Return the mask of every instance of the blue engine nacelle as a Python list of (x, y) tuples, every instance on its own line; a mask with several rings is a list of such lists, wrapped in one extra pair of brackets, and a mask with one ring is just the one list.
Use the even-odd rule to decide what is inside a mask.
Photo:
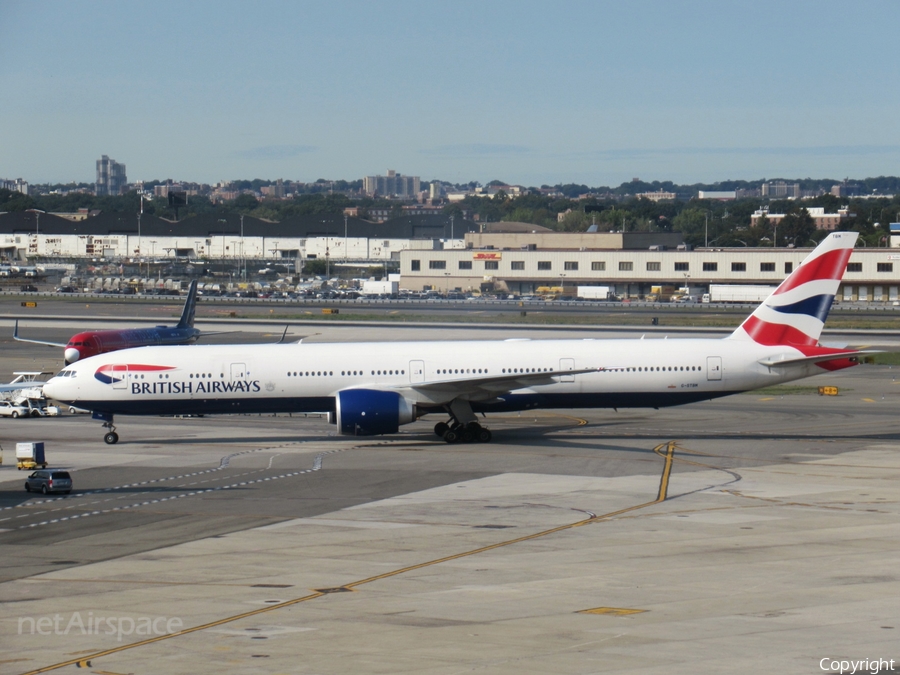
[(363, 389), (348, 389), (337, 393), (336, 400), (336, 422), (340, 434), (362, 436), (388, 434), (396, 433), (401, 425), (413, 422), (416, 418), (416, 408), (414, 403), (395, 392)]

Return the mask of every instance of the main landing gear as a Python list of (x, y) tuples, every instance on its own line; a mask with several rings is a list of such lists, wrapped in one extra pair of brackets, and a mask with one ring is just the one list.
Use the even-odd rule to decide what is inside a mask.
[(491, 441), (492, 435), (489, 429), (483, 427), (477, 422), (471, 422), (464, 424), (451, 420), (450, 423), (440, 422), (435, 425), (434, 430), (435, 434), (444, 439), (448, 444), (459, 443), (487, 443)]
[(492, 435), (490, 431), (479, 424), (468, 401), (456, 399), (447, 406), (447, 410), (451, 417), (450, 422), (440, 422), (435, 425), (434, 432), (438, 437), (443, 438), (448, 444), (459, 443), (487, 443), (491, 441)]

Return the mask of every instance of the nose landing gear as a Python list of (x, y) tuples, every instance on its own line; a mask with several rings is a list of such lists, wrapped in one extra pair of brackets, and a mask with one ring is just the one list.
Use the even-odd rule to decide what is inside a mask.
[(115, 430), (114, 420), (113, 415), (110, 414), (94, 412), (91, 418), (103, 421), (102, 427), (109, 430), (104, 436), (104, 442), (111, 445), (118, 443), (119, 437)]

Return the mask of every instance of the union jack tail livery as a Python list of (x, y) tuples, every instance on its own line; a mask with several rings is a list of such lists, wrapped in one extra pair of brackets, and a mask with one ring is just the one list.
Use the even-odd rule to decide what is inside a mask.
[(822, 330), (858, 236), (857, 232), (834, 232), (824, 239), (778, 288), (753, 312), (729, 338), (740, 340), (749, 340), (765, 346), (786, 346), (793, 347), (810, 357), (817, 350)]

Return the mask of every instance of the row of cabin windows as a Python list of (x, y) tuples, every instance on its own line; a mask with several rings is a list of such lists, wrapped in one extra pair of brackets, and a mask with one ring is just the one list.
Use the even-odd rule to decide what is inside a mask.
[(697, 372), (703, 369), (699, 366), (657, 366), (653, 367), (635, 367), (613, 368), (606, 369), (604, 372), (614, 371), (621, 372), (677, 372), (692, 371)]
[[(334, 376), (334, 371), (292, 371), (287, 373), (287, 377), (311, 377)], [(404, 375), (406, 370), (372, 370), (369, 375)], [(361, 370), (354, 370), (350, 371), (341, 371), (339, 376), (364, 376), (365, 372)]]
[(478, 369), (440, 369), (436, 370), (436, 374), (487, 374), (489, 370), (480, 368)]

